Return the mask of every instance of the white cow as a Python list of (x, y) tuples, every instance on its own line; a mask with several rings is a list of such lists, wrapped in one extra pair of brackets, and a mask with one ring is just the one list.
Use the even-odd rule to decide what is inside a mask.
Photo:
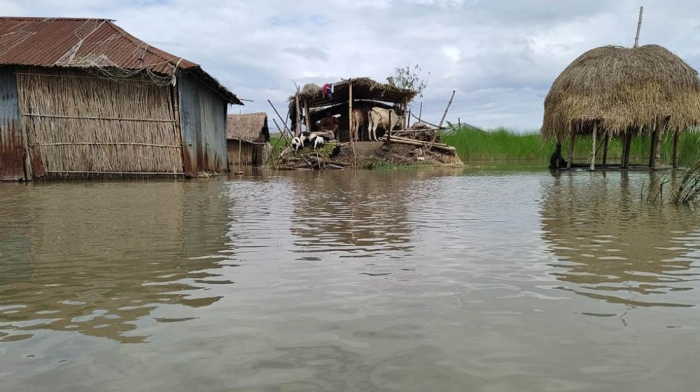
[(376, 130), (380, 126), (388, 132), (389, 130), (393, 130), (397, 124), (403, 124), (403, 116), (398, 116), (393, 109), (386, 109), (379, 107), (373, 107), (368, 113), (368, 131), (370, 140), (377, 141)]

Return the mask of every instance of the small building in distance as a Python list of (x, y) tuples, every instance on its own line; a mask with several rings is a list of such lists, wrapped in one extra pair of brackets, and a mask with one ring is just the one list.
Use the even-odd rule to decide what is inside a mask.
[(265, 164), (266, 158), (270, 151), (269, 141), (270, 137), (266, 113), (239, 114), (227, 115), (227, 145), (229, 169), (244, 165), (261, 166)]
[(243, 104), (235, 95), (195, 63), (153, 47), (124, 31), (109, 19), (1, 17), (0, 23), (0, 180), (30, 180), (38, 178), (54, 178), (133, 175), (142, 176), (160, 175), (193, 176), (203, 172), (222, 172), (228, 170), (226, 144), (226, 115), (229, 104)]

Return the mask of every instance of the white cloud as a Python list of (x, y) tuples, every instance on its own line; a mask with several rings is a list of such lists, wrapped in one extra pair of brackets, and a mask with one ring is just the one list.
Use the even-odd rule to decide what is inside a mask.
[[(270, 99), (279, 107), (284, 107), (284, 99), (293, 92), (292, 78), (299, 83), (313, 82), (320, 84), (354, 76), (369, 76), (382, 81), (398, 67), (418, 63), (430, 78), (424, 98), (424, 115), (438, 121), (453, 89), (457, 92), (448, 118), (484, 127), (506, 126), (526, 130), (536, 129), (541, 124), (543, 99), (556, 76), (580, 54), (594, 47), (607, 44), (632, 45), (639, 4), (630, 0), (615, 2), (600, 0), (539, 0), (517, 1), (475, 0), (329, 0), (323, 1), (249, 0), (80, 0), (67, 2), (63, 0), (14, 1), (0, 0), (0, 8), (11, 15), (98, 17), (111, 18), (128, 31), (155, 46), (199, 63), (240, 96), (255, 101), (239, 109), (245, 111), (271, 111), (266, 101)], [(678, 54), (696, 68), (700, 65), (700, 3), (692, 0), (666, 1), (646, 0), (641, 43), (658, 43)]]

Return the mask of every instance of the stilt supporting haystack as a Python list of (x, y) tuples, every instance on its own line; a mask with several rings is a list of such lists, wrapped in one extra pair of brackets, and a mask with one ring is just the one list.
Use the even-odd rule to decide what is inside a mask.
[(604, 141), (604, 145), (602, 161), (602, 167), (606, 167), (607, 165), (608, 146), (609, 144), (609, 133), (606, 133), (605, 136)]
[(679, 138), (680, 134), (677, 129), (674, 134), (673, 145), (673, 158), (672, 156), (673, 163), (673, 167), (674, 169), (679, 167), (678, 150)]
[(658, 136), (658, 131), (654, 130), (651, 135), (650, 148), (650, 152), (649, 156), (648, 165), (650, 167), (654, 167), (654, 163), (656, 151), (656, 143)]
[(596, 149), (597, 126), (597, 122), (594, 122), (593, 126), (592, 135), (592, 148), (591, 157), (590, 170), (595, 170)]
[(663, 144), (663, 139), (665, 127), (664, 128), (664, 129), (657, 131), (657, 133), (655, 143), (654, 154), (653, 169), (657, 169), (660, 167), (661, 157), (661, 152)]
[(632, 137), (632, 130), (627, 130), (623, 135), (623, 150), (622, 155), (621, 168), (628, 168), (630, 159), (630, 153)]
[(567, 169), (571, 169), (573, 164), (574, 149), (575, 137), (576, 135), (574, 131), (572, 126), (570, 124), (570, 141), (568, 155)]

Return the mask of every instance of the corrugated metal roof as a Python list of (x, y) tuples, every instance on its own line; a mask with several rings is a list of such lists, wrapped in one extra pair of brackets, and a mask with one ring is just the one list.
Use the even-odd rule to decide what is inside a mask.
[(188, 71), (198, 74), (204, 82), (216, 90), (231, 103), (243, 105), (236, 96), (207, 73), (197, 64), (154, 47), (129, 34), (118, 26), (112, 20), (104, 19), (0, 17), (0, 65), (20, 65), (50, 67), (58, 66), (63, 67), (116, 67), (128, 70), (148, 69), (159, 74), (170, 76), (181, 71)]

